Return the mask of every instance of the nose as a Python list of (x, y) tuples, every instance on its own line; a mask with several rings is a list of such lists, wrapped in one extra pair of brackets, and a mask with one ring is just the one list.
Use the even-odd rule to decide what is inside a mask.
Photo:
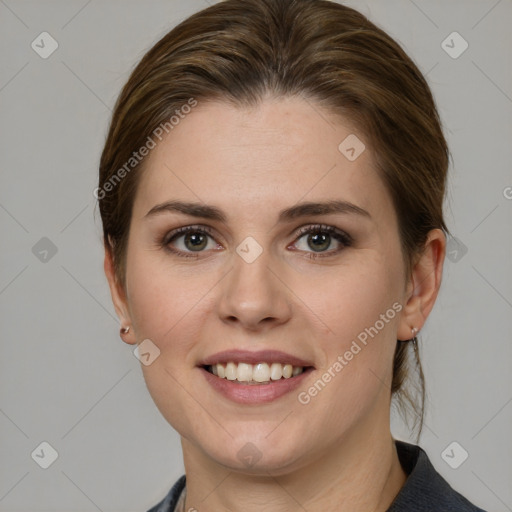
[(220, 299), (217, 304), (219, 318), (224, 322), (233, 325), (237, 325), (251, 331), (258, 331), (267, 329), (286, 323), (291, 317), (291, 310), (290, 292), (283, 280), (278, 274), (279, 268), (278, 262), (272, 262), (267, 253), (264, 251), (256, 260), (249, 263), (237, 254), (234, 255), (234, 266), (223, 281)]

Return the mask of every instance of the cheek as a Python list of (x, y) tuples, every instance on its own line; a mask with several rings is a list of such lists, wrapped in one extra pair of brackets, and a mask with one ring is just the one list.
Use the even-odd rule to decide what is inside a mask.
[(187, 352), (201, 327), (201, 312), (207, 303), (206, 292), (213, 286), (214, 282), (210, 283), (210, 277), (203, 275), (195, 275), (185, 270), (180, 272), (179, 268), (170, 266), (160, 254), (155, 257), (141, 253), (133, 256), (130, 264), (127, 268), (127, 275), (129, 286), (129, 299), (134, 327), (137, 334), (138, 341), (149, 338), (164, 352), (171, 351), (175, 353)]
[(333, 273), (324, 288), (324, 293), (312, 292), (308, 295), (303, 295), (311, 310), (321, 312), (322, 321), (328, 326), (328, 331), (316, 339), (323, 354), (324, 364), (319, 368), (318, 377), (312, 387), (301, 389), (300, 402), (315, 411), (314, 415), (325, 418), (325, 429), (330, 432), (344, 431), (367, 415), (378, 404), (384, 408), (388, 407), (394, 351), (396, 344), (396, 329), (400, 306), (397, 300), (398, 281), (394, 282), (387, 266), (364, 264), (364, 258), (360, 258), (361, 270), (352, 265), (350, 271)]
[[(375, 324), (380, 319), (381, 315), (385, 315), (385, 330), (396, 323), (396, 309), (392, 309), (386, 314), (399, 297), (399, 293), (401, 282), (397, 273), (386, 257), (373, 251), (359, 251), (353, 262), (339, 268), (327, 270), (322, 277), (317, 275), (316, 283), (311, 283), (301, 291), (301, 296), (312, 310), (319, 313), (319, 317), (324, 321), (330, 336), (343, 340), (351, 340)], [(381, 322), (378, 322), (378, 328), (383, 330)]]
[(346, 411), (345, 406), (352, 407), (352, 411), (371, 403), (386, 383), (390, 382), (399, 314), (402, 308), (399, 291), (402, 283), (400, 276), (400, 267), (393, 266), (387, 256), (371, 250), (358, 251), (357, 258), (351, 264), (325, 275), (324, 286), (309, 287), (309, 293), (305, 287), (299, 294), (314, 312), (318, 312), (323, 324), (327, 326), (318, 342), (324, 354), (324, 364), (321, 372), (331, 372), (325, 378), (334, 385), (328, 384), (334, 401), (343, 405), (342, 409)]
[(203, 274), (199, 276), (177, 270), (162, 262), (160, 256), (152, 259), (141, 251), (142, 255), (134, 255), (127, 270), (132, 318), (138, 342), (148, 338), (159, 348), (160, 354), (150, 365), (141, 367), (147, 388), (162, 416), (182, 435), (187, 436), (191, 428), (190, 422), (196, 417), (202, 417), (202, 412), (194, 398), (193, 386), (194, 382), (191, 378), (191, 369), (195, 364), (194, 357), (194, 347), (198, 340), (204, 337), (204, 322), (208, 315), (206, 309), (209, 304), (207, 292), (216, 282)]

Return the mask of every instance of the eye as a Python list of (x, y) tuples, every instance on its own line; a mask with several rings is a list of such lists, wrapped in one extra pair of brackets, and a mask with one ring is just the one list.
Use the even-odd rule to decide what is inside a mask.
[(202, 252), (206, 249), (215, 249), (219, 245), (213, 240), (210, 229), (206, 227), (192, 226), (187, 226), (175, 230), (166, 235), (160, 244), (169, 251), (184, 257), (198, 257), (198, 253)]
[[(346, 233), (332, 226), (322, 225), (314, 225), (301, 228), (296, 235), (296, 242), (290, 246), (302, 252), (306, 252), (306, 257), (313, 259), (320, 257), (325, 257), (337, 254), (344, 248), (351, 246), (353, 242), (352, 238)], [(209, 250), (218, 250), (221, 246), (214, 240), (211, 229), (205, 226), (185, 226), (177, 229), (165, 235), (163, 239), (159, 241), (160, 245), (166, 250), (181, 257), (189, 257), (198, 258), (200, 253)], [(331, 245), (335, 242), (338, 247), (333, 250), (328, 250)], [(308, 251), (308, 247), (313, 249), (313, 253)], [(300, 244), (301, 239), (306, 239)]]
[[(346, 233), (332, 226), (319, 225), (307, 226), (301, 229), (298, 234), (298, 240), (305, 239), (302, 244), (295, 242), (294, 246), (298, 246), (299, 250), (307, 252), (308, 248), (312, 248), (314, 252), (308, 253), (306, 257), (313, 259), (319, 257), (331, 256), (340, 252), (345, 247), (351, 246), (353, 242), (352, 238)], [(334, 241), (338, 245), (337, 249), (327, 251)]]

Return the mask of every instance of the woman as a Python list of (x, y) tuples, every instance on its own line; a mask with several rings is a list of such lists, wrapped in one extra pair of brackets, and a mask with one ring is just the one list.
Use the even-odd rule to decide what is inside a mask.
[[(448, 150), (432, 95), (421, 73), (396, 42), (355, 10), (324, 0), (225, 0), (190, 17), (162, 38), (137, 65), (117, 102), (101, 160), (98, 196), (104, 231), (106, 273), (125, 343), (137, 345), (147, 387), (162, 414), (181, 436), (185, 473), (152, 512), (185, 511), (319, 510), (364, 511), (480, 510), (445, 483), (420, 447), (395, 440), (390, 433), (390, 404), (395, 397), (404, 410), (413, 405), (420, 430), (423, 413), (423, 379), (416, 338), (433, 307), (441, 282), (447, 231), (442, 210), (448, 163)], [(408, 375), (415, 370), (419, 377), (419, 397), (415, 396)]]

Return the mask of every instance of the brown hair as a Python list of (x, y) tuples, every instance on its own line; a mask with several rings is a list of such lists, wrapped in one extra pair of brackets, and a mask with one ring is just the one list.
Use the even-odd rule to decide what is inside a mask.
[[(132, 72), (117, 101), (99, 167), (99, 186), (96, 190), (103, 226), (104, 243), (113, 255), (117, 280), (124, 286), (126, 250), (133, 203), (142, 166), (134, 157), (136, 149), (143, 147), (161, 124), (172, 130), (170, 119), (177, 116), (184, 106), (198, 100), (220, 99), (238, 106), (256, 106), (268, 93), (276, 96), (301, 96), (351, 121), (366, 138), (391, 197), (397, 214), (406, 274), (410, 275), (414, 259), (420, 253), (430, 229), (440, 228), (448, 233), (443, 216), (443, 205), (449, 154), (432, 94), (422, 74), (398, 43), (356, 10), (327, 0), (225, 0), (193, 15), (171, 30), (150, 49)], [(402, 412), (415, 411), (414, 427), (419, 425), (418, 439), (423, 422), (425, 389), (418, 348), (415, 343), (397, 343), (391, 390)], [(410, 387), (404, 384), (410, 372), (409, 356), (413, 356), (415, 368), (419, 375), (419, 405)]]

